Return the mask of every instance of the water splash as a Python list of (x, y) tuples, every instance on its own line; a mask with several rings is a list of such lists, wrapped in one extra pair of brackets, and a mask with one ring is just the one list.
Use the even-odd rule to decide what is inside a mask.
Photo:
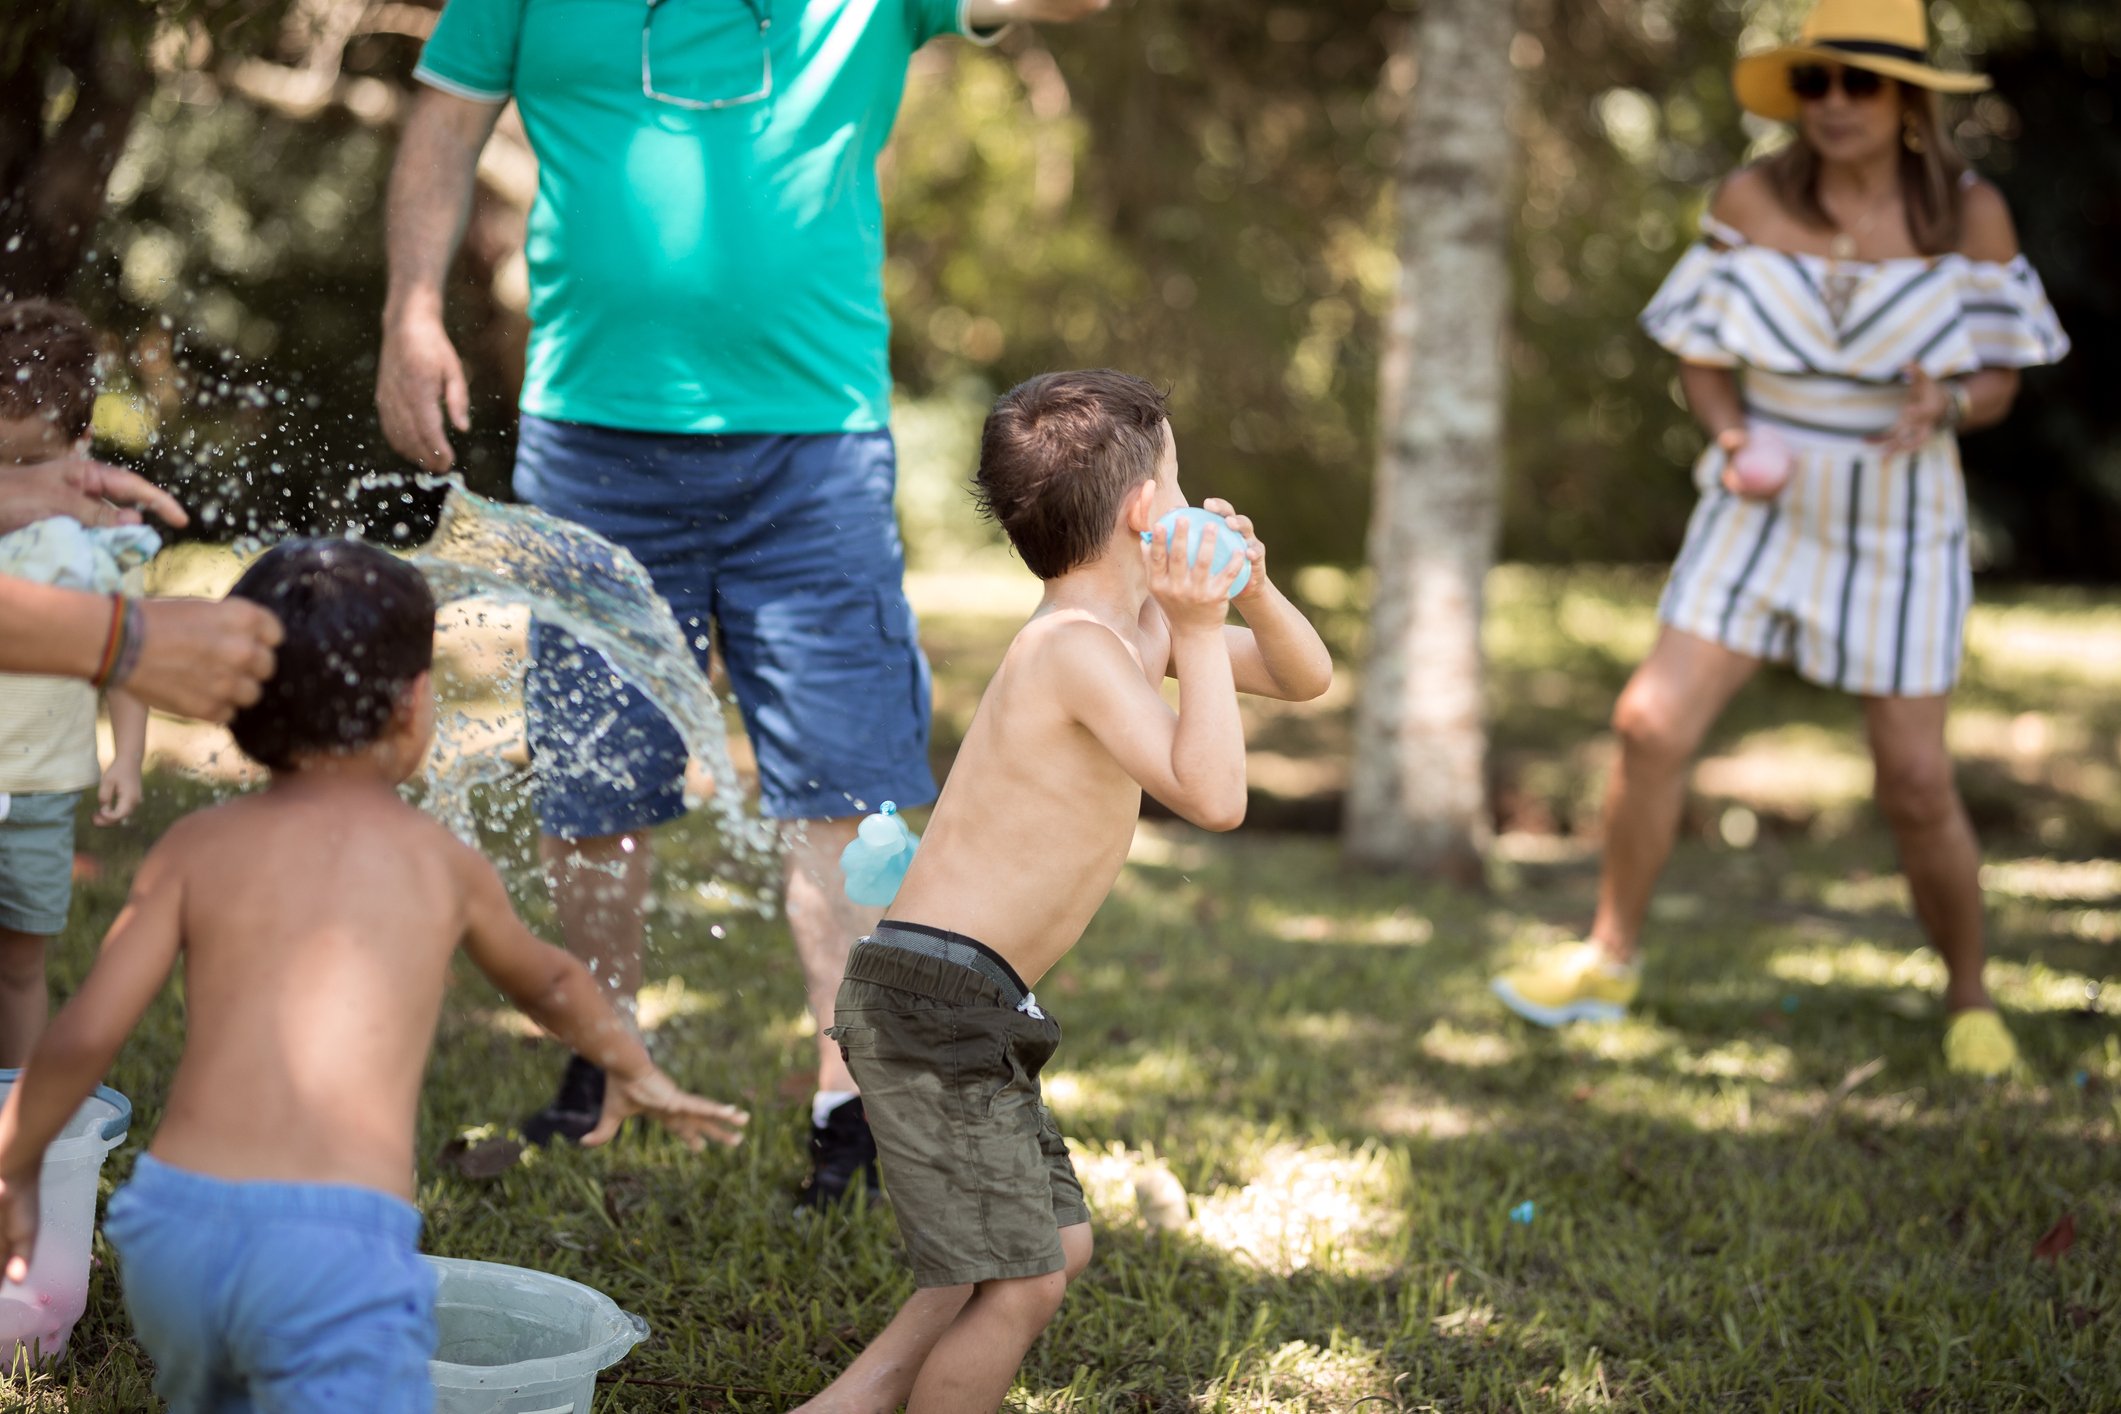
[[(410, 560), (430, 580), (440, 606), (474, 598), (522, 608), (603, 656), (614, 672), (660, 708), (714, 787), (704, 802), (711, 810), (730, 864), (753, 883), (745, 890), (718, 881), (717, 892), (763, 913), (771, 911), (778, 842), (772, 827), (751, 810), (731, 759), (724, 708), (678, 622), (632, 555), (578, 525), (527, 506), (508, 506), (481, 497), (451, 477), (436, 533)], [(470, 796), (475, 788), (519, 781), (520, 775), (493, 751), (474, 749), (435, 753), (428, 773), (427, 807), (469, 840), (476, 831)], [(540, 760), (537, 768), (579, 776), (627, 773), (627, 762), (607, 760), (592, 748), (609, 723), (597, 721), (576, 735), (575, 760)]]

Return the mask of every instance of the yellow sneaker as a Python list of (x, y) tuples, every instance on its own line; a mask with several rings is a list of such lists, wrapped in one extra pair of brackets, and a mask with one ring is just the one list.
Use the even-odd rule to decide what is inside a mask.
[(1995, 1010), (1979, 1009), (1959, 1012), (1948, 1020), (1943, 1046), (1949, 1070), (1955, 1074), (1986, 1079), (2000, 1078), (2021, 1067), (2020, 1053), (2011, 1034)]
[(1491, 982), (1491, 990), (1512, 1012), (1541, 1026), (1556, 1027), (1579, 1021), (1611, 1022), (1621, 1019), (1639, 991), (1640, 965), (1610, 963), (1594, 943), (1582, 943), (1551, 950), (1532, 962), (1497, 976)]

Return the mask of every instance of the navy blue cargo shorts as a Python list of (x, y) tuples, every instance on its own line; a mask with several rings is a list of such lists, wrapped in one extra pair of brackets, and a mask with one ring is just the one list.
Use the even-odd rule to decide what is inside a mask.
[[(927, 757), (931, 681), (903, 584), (904, 558), (895, 515), (896, 454), (889, 432), (803, 435), (714, 435), (635, 432), (522, 416), (514, 479), (519, 498), (621, 545), (642, 564), (706, 667), (711, 642), (721, 652), (758, 764), (763, 812), (778, 819), (835, 819), (871, 812), (886, 798), (907, 806), (930, 803), (937, 792)], [(534, 624), (525, 694), (541, 829), (564, 839), (609, 835), (664, 822), (684, 814), (683, 775), (687, 754), (675, 727), (599, 655), (549, 624)]]

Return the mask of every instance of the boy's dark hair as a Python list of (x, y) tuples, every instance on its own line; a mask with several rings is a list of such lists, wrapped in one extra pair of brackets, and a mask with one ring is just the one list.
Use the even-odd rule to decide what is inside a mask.
[(999, 398), (985, 423), (974, 494), (981, 511), (1001, 526), (1029, 568), (1042, 579), (1053, 579), (1104, 551), (1126, 496), (1144, 481), (1155, 479), (1164, 447), (1165, 396), (1143, 379), (1109, 369), (1045, 374), (1023, 382)]
[(406, 685), (432, 665), (436, 602), (420, 571), (379, 549), (355, 541), (314, 539), (282, 542), (250, 566), (229, 593), (271, 609), (285, 629), (273, 674), (264, 684), (259, 702), (236, 712), (230, 727), (239, 748), (271, 770), (286, 770), (305, 756), (361, 749), (381, 736)]
[(71, 306), (50, 300), (36, 299), (0, 304), (0, 418), (19, 421), (41, 416), (50, 420), (72, 441), (87, 435), (92, 421), (95, 393), (96, 336), (84, 316)]

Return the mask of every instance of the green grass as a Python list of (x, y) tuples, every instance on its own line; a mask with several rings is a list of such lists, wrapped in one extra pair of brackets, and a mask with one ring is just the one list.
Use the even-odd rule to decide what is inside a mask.
[[(1658, 911), (1643, 1008), (1622, 1026), (1552, 1035), (1517, 1025), (1484, 992), (1492, 967), (1580, 926), (1590, 910), (1601, 716), (1647, 635), (1651, 581), (1630, 574), (1500, 575), (1495, 618), (1497, 776), (1510, 834), (1487, 899), (1341, 873), (1330, 838), (1145, 826), (1135, 860), (1080, 947), (1039, 990), (1068, 1031), (1049, 1086), (1097, 1209), (1097, 1261), (1029, 1360), (1013, 1402), (1029, 1410), (1668, 1409), (2094, 1410), (2121, 1407), (2121, 1005), (2121, 792), (2115, 789), (2121, 613), (2099, 602), (2039, 593), (1984, 608), (1956, 740), (1989, 847), (1996, 990), (2031, 1062), (2026, 1080), (1980, 1087), (1943, 1074), (1930, 999), (1941, 976), (1908, 921), (1888, 842), (1866, 808), (1851, 705), (1779, 678), (1748, 693), (1718, 737)], [(687, 824), (658, 839), (667, 877), (654, 931), (650, 1014), (662, 1058), (683, 1081), (754, 1108), (753, 1138), (739, 1153), (695, 1158), (659, 1135), (629, 1135), (605, 1152), (543, 1154), (484, 1182), (424, 1164), (419, 1195), (431, 1251), (537, 1266), (591, 1282), (649, 1320), (655, 1331), (600, 1396), (600, 1410), (778, 1410), (825, 1383), (909, 1290), (886, 1210), (803, 1224), (791, 1218), (813, 1056), (795, 961), (780, 923), (719, 909), (696, 887), (714, 875), (710, 832)], [(422, 1155), (544, 1099), (558, 1055), (510, 1023), (491, 989), (466, 970), (447, 1007), (421, 1119)], [(0, 1396), (0, 1405), (94, 1412), (153, 1409), (144, 1357), (129, 1341), (105, 1248), (88, 1315), (62, 1368)], [(140, 823), (93, 839), (106, 860), (53, 964), (59, 993), (77, 984), (141, 848), (203, 790), (161, 778)], [(1008, 624), (970, 611), (930, 615), (946, 752)], [(161, 1000), (111, 1077), (139, 1108), (135, 1137), (105, 1171), (119, 1181), (155, 1121), (180, 1044), (181, 1002)], [(1317, 711), (1263, 715), (1254, 725), (1263, 755), (1301, 764), (1345, 740), (1344, 694)], [(1195, 1198), (1191, 1229), (1159, 1236), (1135, 1217), (1131, 1175), (1149, 1157), (1169, 1164)], [(1359, 622), (1350, 585), (1316, 575), (1303, 582), (1341, 647)], [(2076, 1246), (2050, 1265), (2033, 1246), (2064, 1212), (2076, 1221)], [(1729, 847), (1735, 810), (1752, 816), (1757, 842)]]

